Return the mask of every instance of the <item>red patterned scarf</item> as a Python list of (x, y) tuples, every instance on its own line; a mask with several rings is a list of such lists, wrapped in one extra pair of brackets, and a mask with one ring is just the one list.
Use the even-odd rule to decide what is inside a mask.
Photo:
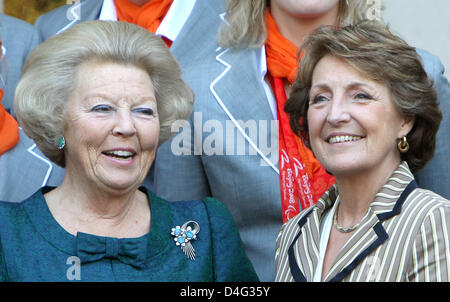
[(285, 91), (285, 81), (291, 84), (294, 82), (298, 68), (298, 63), (297, 58), (298, 48), (288, 40), (282, 36), (275, 21), (271, 15), (269, 10), (266, 11), (266, 25), (268, 30), (268, 34), (265, 46), (266, 50), (268, 70), (271, 84), (277, 104), (278, 117), (279, 121), (279, 158), (280, 176), (283, 222), (285, 222), (299, 213), (301, 204), (301, 209), (305, 209), (314, 204), (335, 181), (334, 177), (328, 174), (309, 148), (305, 146), (300, 138), (293, 133), (289, 123), (289, 116), (285, 113), (284, 108), (287, 98)]

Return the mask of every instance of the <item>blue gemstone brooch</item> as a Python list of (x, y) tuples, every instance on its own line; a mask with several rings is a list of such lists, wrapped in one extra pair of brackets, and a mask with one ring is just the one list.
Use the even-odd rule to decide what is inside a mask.
[(188, 221), (181, 226), (177, 226), (171, 229), (171, 233), (174, 237), (174, 240), (177, 246), (180, 246), (185, 255), (191, 260), (195, 260), (195, 250), (190, 242), (197, 239), (197, 235), (200, 231), (200, 227), (198, 223), (194, 221)]

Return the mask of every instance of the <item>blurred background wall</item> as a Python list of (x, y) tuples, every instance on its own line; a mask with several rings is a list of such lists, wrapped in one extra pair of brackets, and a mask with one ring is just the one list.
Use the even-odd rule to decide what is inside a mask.
[[(393, 31), (403, 37), (407, 42), (413, 46), (424, 49), (438, 56), (446, 68), (446, 77), (450, 78), (450, 0), (381, 0), (384, 8), (381, 14), (384, 20), (390, 24)], [(58, 6), (74, 2), (70, 0), (0, 0), (0, 11), (27, 21), (32, 24), (38, 16)]]
[(33, 24), (37, 17), (41, 14), (51, 10), (59, 6), (64, 5), (69, 1), (67, 0), (1, 0), (2, 4), (3, 13), (22, 19), (32, 24)]
[(382, 15), (383, 19), (391, 25), (391, 30), (395, 32), (405, 39), (409, 44), (415, 47), (424, 49), (436, 55), (440, 58), (446, 69), (445, 76), (450, 79), (450, 0), (383, 0), (384, 8)]

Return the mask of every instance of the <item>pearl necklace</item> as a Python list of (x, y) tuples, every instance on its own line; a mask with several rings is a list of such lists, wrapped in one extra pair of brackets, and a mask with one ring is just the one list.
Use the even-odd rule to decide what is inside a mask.
[(337, 216), (339, 207), (339, 205), (334, 213), (333, 218), (333, 223), (336, 228), (339, 232), (345, 233), (349, 233), (353, 231), (358, 228), (361, 222), (362, 221), (360, 221), (354, 225), (346, 228), (339, 225), (337, 221)]

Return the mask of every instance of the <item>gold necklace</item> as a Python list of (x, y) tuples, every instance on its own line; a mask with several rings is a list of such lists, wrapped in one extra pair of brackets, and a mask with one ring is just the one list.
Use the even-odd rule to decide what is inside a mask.
[(338, 206), (335, 212), (334, 211), (333, 221), (334, 225), (339, 232), (345, 233), (349, 233), (353, 231), (358, 228), (361, 222), (362, 221), (360, 221), (354, 225), (346, 228), (339, 225), (337, 221), (337, 217), (339, 208), (339, 204)]

